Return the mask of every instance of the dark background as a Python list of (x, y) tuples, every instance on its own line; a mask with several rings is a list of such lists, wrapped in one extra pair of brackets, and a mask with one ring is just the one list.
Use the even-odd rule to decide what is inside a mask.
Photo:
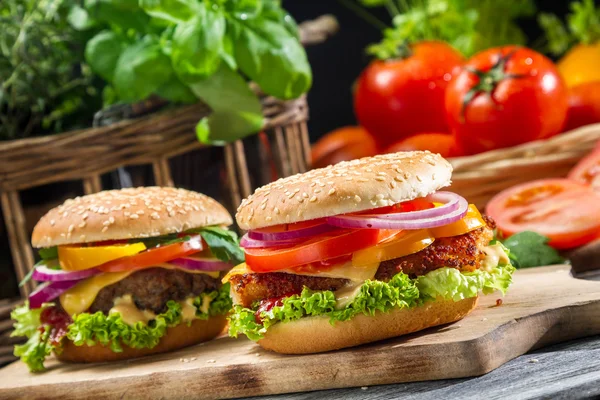
[[(324, 43), (310, 47), (306, 50), (313, 70), (313, 86), (308, 96), (310, 111), (309, 129), (311, 142), (315, 142), (319, 137), (336, 128), (356, 123), (353, 113), (351, 87), (363, 68), (370, 62), (364, 51), (366, 46), (381, 39), (381, 32), (335, 0), (284, 0), (282, 5), (300, 22), (327, 14), (333, 14), (339, 21), (340, 31)], [(177, 186), (203, 192), (218, 199), (222, 199), (223, 191), (221, 168), (222, 153), (220, 149), (212, 149), (181, 157), (171, 162), (172, 173)], [(82, 186), (79, 181), (49, 185), (25, 191), (21, 195), (26, 214), (27, 223), (30, 230), (40, 217), (51, 207), (60, 203), (67, 198), (82, 194)], [(2, 218), (0, 213), (0, 298), (18, 296), (17, 282), (13, 269), (9, 245)], [(559, 15), (565, 15), (568, 11), (569, 1), (537, 0), (537, 7), (539, 12), (553, 12)], [(128, 169), (133, 172), (135, 186), (153, 184), (150, 168)], [(528, 37), (535, 39), (541, 34), (535, 18), (519, 21)], [(388, 22), (390, 18), (383, 8), (370, 10), (381, 20)], [(113, 186), (114, 176), (103, 176), (103, 188), (108, 189)]]

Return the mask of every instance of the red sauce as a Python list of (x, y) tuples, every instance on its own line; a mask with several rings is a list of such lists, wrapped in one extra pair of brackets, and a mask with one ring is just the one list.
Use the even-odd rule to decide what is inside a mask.
[(267, 299), (260, 300), (259, 306), (255, 314), (255, 319), (257, 323), (262, 324), (261, 312), (267, 312), (273, 309), (274, 307), (282, 305), (284, 299), (298, 293), (290, 293), (280, 297), (276, 297)]
[(317, 274), (321, 271), (326, 271), (330, 269), (335, 265), (344, 263), (352, 260), (352, 254), (347, 254), (341, 256), (320, 261), (295, 267), (289, 269), (296, 272), (307, 273), (313, 273)]
[(49, 341), (52, 345), (58, 345), (67, 332), (67, 328), (72, 322), (72, 320), (68, 314), (63, 310), (62, 310), (57, 307), (48, 307), (41, 312), (40, 319), (42, 324), (51, 326)]

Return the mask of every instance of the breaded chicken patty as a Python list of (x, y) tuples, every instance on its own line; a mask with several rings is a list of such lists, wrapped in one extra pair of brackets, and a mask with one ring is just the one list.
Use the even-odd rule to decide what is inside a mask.
[[(485, 216), (486, 226), (459, 236), (436, 239), (432, 244), (425, 249), (416, 253), (381, 263), (375, 276), (377, 280), (388, 281), (399, 272), (403, 272), (412, 277), (418, 276), (442, 267), (456, 268), (462, 271), (472, 271), (479, 268), (485, 256), (483, 249), (493, 238), (494, 221)], [(300, 275), (278, 272), (270, 273), (251, 273), (235, 275), (230, 278), (232, 296), (235, 304), (239, 304), (249, 308), (254, 302), (266, 299), (278, 298), (300, 293), (304, 287), (314, 290), (336, 290), (348, 284), (347, 279)]]

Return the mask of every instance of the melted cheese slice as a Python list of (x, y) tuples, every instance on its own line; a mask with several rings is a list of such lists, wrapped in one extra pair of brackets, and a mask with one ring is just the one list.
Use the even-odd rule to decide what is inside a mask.
[[(373, 279), (379, 266), (379, 262), (371, 264), (359, 266), (353, 266), (352, 261), (349, 261), (344, 263), (332, 266), (333, 267), (313, 272), (300, 272), (292, 270), (278, 270), (272, 272), (278, 272), (298, 275), (315, 276), (333, 278), (338, 278), (347, 279), (354, 282), (362, 282), (368, 279)], [(247, 263), (242, 263), (231, 270), (223, 279), (223, 283), (228, 282), (232, 276), (237, 275), (257, 273), (248, 268)]]
[[(123, 271), (125, 272), (103, 273), (84, 280), (60, 295), (60, 302), (64, 310), (71, 316), (84, 312), (89, 309), (100, 291), (105, 287), (121, 281), (136, 271)], [(205, 274), (215, 279), (219, 278), (220, 271), (197, 271), (185, 270), (186, 273)], [(152, 267), (158, 267), (168, 269), (179, 269), (169, 264), (158, 264)]]

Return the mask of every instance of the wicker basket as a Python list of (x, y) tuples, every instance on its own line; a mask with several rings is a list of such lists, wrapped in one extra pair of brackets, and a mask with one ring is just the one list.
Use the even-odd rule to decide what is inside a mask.
[(449, 159), (454, 168), (451, 190), (457, 192), (479, 207), (484, 207), (491, 198), (500, 191), (516, 184), (536, 179), (556, 177), (564, 177), (575, 164), (595, 147), (600, 138), (600, 123), (582, 127), (548, 139), (528, 143), (510, 148), (491, 151), (472, 156)]

